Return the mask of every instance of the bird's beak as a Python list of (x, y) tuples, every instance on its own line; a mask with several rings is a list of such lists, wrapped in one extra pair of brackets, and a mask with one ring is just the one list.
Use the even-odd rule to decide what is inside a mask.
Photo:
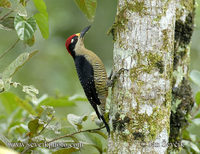
[(91, 26), (92, 25), (88, 26), (82, 30), (82, 32), (80, 34), (80, 38), (83, 38), (86, 33), (91, 27)]

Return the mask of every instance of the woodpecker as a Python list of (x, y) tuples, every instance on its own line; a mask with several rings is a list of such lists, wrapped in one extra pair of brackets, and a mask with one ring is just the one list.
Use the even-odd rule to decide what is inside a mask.
[(85, 48), (83, 40), (84, 40), (84, 36), (91, 26), (88, 26), (82, 30), (82, 32), (72, 35), (67, 39), (65, 44), (66, 48), (73, 59), (75, 64), (79, 79), (81, 84), (83, 88), (88, 100), (95, 111), (99, 119), (103, 121), (107, 130), (108, 134), (110, 134), (110, 129), (103, 115), (104, 115), (105, 109), (106, 100), (108, 93), (107, 78), (107, 74), (104, 65), (99, 57), (93, 52)]

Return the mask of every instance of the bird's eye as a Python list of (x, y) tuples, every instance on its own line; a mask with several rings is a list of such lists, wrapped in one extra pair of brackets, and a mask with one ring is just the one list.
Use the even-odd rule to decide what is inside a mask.
[(71, 43), (75, 42), (74, 41), (74, 39), (71, 39)]

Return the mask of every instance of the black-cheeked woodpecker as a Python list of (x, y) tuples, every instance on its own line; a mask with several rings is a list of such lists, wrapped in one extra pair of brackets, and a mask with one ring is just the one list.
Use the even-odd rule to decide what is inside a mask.
[[(106, 100), (108, 93), (107, 78), (107, 74), (104, 65), (101, 60), (96, 54), (89, 50), (85, 48), (83, 41), (84, 37), (84, 36), (91, 26), (88, 26), (79, 33), (73, 35), (68, 38), (65, 45), (68, 51), (73, 58), (74, 60), (79, 79), (86, 95), (90, 103), (94, 109), (99, 119), (103, 121), (107, 130), (108, 134), (110, 133), (110, 129), (104, 117), (105, 108)], [(100, 107), (100, 112), (98, 107), (98, 106)]]

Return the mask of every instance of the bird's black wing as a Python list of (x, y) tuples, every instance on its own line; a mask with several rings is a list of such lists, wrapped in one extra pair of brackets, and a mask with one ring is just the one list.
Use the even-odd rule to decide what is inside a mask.
[(91, 103), (95, 103), (96, 105), (100, 105), (101, 103), (98, 97), (98, 95), (95, 87), (94, 76), (94, 71), (92, 65), (88, 62), (84, 56), (76, 56), (75, 61), (75, 63), (77, 71), (79, 78), (80, 81), (85, 93), (87, 97), (90, 102)]
[(110, 130), (109, 126), (105, 120), (103, 115), (101, 115), (97, 107), (97, 105), (100, 105), (101, 103), (98, 97), (98, 95), (95, 87), (94, 76), (94, 71), (92, 66), (84, 56), (76, 56), (74, 60), (75, 60), (75, 63), (77, 71), (79, 78), (80, 81), (86, 95), (90, 103), (94, 109), (99, 119), (102, 119), (109, 134), (110, 134)]

